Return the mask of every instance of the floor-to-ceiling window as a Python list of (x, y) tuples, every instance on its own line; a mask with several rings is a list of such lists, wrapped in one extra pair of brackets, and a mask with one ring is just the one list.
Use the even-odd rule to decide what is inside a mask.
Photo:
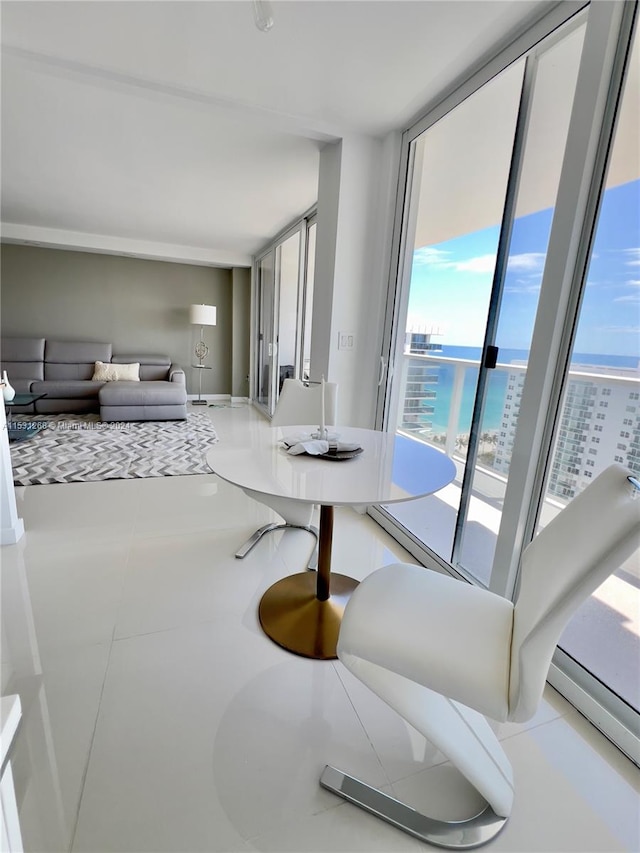
[(308, 376), (312, 322), (311, 309), (313, 298), (313, 273), (315, 254), (315, 217), (310, 214), (297, 222), (258, 255), (254, 266), (256, 321), (255, 361), (253, 387), (253, 399), (269, 415), (273, 413), (283, 383), (286, 378), (304, 378)]
[(458, 463), (459, 478), (443, 494), (387, 510), (442, 558), (486, 585), (489, 581), (509, 473), (509, 442), (515, 431), (544, 264), (584, 36), (585, 20), (577, 19), (546, 38), (528, 54), (481, 87), (412, 142), (413, 176), (408, 208), (407, 311), (403, 351), (397, 356), (401, 369), (396, 406), (398, 427), (446, 450)]
[[(417, 556), (453, 568), (468, 579), (509, 595), (515, 583), (517, 559), (504, 560), (505, 551), (515, 556), (526, 543), (517, 539), (518, 519), (541, 507), (541, 520), (557, 510), (593, 477), (596, 465), (619, 460), (634, 469), (640, 425), (631, 410), (638, 391), (638, 303), (633, 267), (638, 268), (638, 121), (637, 60), (628, 57), (635, 4), (612, 3), (610, 8), (587, 8), (560, 27), (554, 26), (456, 101), (421, 121), (405, 135), (406, 189), (394, 300), (390, 300), (388, 356), (392, 365), (380, 423), (442, 448), (457, 462), (458, 478), (437, 496), (373, 512), (389, 529), (396, 532)], [(637, 618), (640, 601), (636, 568), (624, 567), (585, 609), (599, 614), (588, 625), (584, 614), (571, 625), (564, 642), (589, 667), (586, 638), (590, 637), (592, 672), (625, 700), (635, 702), (640, 645)], [(539, 394), (544, 372), (555, 375), (559, 361), (544, 346), (560, 317), (575, 354), (555, 392), (558, 409), (555, 436), (538, 448), (531, 440), (529, 465), (541, 467), (546, 453), (551, 460), (545, 491), (532, 493), (522, 463), (513, 465), (514, 446), (527, 453), (527, 428), (519, 430), (521, 405)], [(594, 206), (582, 208), (576, 161), (592, 170), (589, 186), (602, 199), (589, 276), (571, 275), (577, 264), (576, 238), (568, 226), (573, 216), (581, 228), (581, 246), (592, 240)], [(615, 121), (619, 125), (605, 192), (598, 194)], [(581, 134), (592, 133), (601, 159), (580, 148)], [(561, 310), (549, 311), (554, 290), (571, 292)], [(598, 68), (611, 85), (605, 95), (595, 91)], [(606, 50), (614, 30), (618, 41), (613, 62)], [(626, 92), (621, 109), (615, 108), (626, 74)], [(610, 334), (594, 335), (595, 321)]]
[[(617, 461), (640, 479), (640, 125), (637, 118), (640, 99), (640, 54), (637, 30), (623, 95), (584, 288), (576, 324), (576, 329), (548, 466), (545, 492), (537, 525), (543, 526), (609, 465)], [(627, 706), (640, 710), (640, 553), (636, 553), (589, 598), (571, 621), (558, 644), (563, 653), (607, 687)]]
[(314, 275), (316, 241), (317, 221), (315, 217), (308, 220), (305, 265), (305, 281), (303, 291), (303, 323), (302, 327), (300, 360), (302, 367), (301, 379), (309, 379), (311, 374), (311, 340), (313, 309)]
[(259, 404), (271, 412), (274, 393), (273, 386), (273, 357), (275, 338), (274, 309), (275, 293), (275, 260), (273, 251), (269, 251), (257, 262), (255, 275), (256, 281), (257, 307), (257, 328), (256, 365), (254, 378), (255, 390), (254, 397)]

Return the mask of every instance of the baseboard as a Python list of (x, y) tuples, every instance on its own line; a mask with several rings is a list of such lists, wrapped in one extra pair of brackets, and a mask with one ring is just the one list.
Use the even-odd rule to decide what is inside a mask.
[[(213, 403), (228, 404), (232, 399), (229, 394), (203, 394), (200, 398), (208, 403)], [(191, 402), (198, 399), (198, 394), (187, 394), (187, 401)]]
[(10, 545), (15, 544), (20, 540), (24, 533), (24, 523), (21, 518), (17, 518), (13, 526), (6, 528), (2, 528), (0, 534), (0, 545)]

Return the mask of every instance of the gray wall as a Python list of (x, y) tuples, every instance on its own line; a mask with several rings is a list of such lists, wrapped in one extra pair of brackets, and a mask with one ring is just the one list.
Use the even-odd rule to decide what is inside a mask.
[[(189, 368), (195, 359), (193, 349), (201, 330), (189, 325), (189, 307), (193, 302), (217, 306), (217, 326), (204, 328), (205, 343), (211, 348), (207, 361), (214, 369), (203, 371), (203, 393), (232, 394), (234, 360), (249, 360), (249, 312), (241, 317), (237, 312), (245, 309), (242, 299), (234, 301), (233, 270), (97, 254), (6, 244), (1, 247), (0, 331), (3, 336), (30, 335), (60, 340), (111, 342), (118, 354), (167, 354), (185, 369), (189, 393), (197, 393), (197, 371)], [(246, 341), (240, 332), (245, 327)]]

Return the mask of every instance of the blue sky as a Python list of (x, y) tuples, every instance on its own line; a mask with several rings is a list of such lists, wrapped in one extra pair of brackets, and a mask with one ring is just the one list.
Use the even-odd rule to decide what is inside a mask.
[[(575, 345), (575, 352), (640, 357), (640, 179), (607, 190), (604, 195), (587, 281)], [(414, 251), (407, 328), (417, 330), (441, 329), (443, 335), (434, 339), (445, 345), (482, 346), (499, 232), (498, 225), (432, 246)], [(553, 210), (549, 209), (516, 219), (514, 225), (498, 331), (497, 344), (504, 348), (528, 349), (531, 340)]]

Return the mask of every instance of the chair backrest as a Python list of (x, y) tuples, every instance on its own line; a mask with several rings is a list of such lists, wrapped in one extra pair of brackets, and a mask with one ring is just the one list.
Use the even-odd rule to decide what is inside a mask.
[(640, 544), (640, 493), (630, 480), (628, 471), (618, 464), (608, 467), (537, 535), (523, 553), (520, 574), (520, 583), (514, 610), (509, 697), (509, 719), (521, 722), (533, 716), (541, 697), (555, 647), (565, 626), (574, 612), (608, 576), (633, 554)]
[[(322, 402), (322, 384), (306, 385), (300, 380), (288, 378), (284, 382), (271, 422), (272, 426), (306, 425), (320, 425)], [(334, 426), (336, 422), (337, 410), (337, 383), (324, 382), (325, 410), (325, 424)]]

